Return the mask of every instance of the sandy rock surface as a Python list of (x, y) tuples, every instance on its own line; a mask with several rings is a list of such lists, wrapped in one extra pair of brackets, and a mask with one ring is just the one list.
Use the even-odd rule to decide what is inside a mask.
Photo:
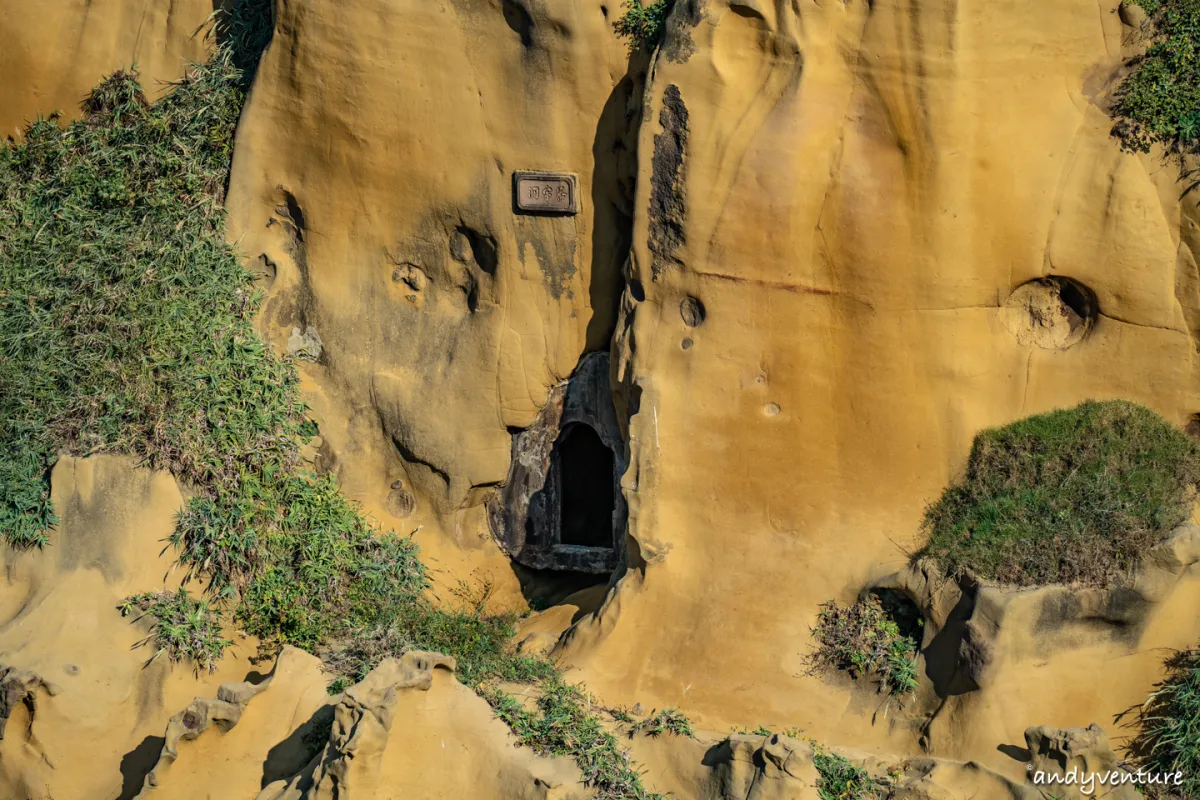
[(174, 0), (170, 2), (144, 2), (136, 0), (48, 0), (44, 2), (5, 2), (0, 9), (0, 112), (0, 139), (19, 135), (29, 121), (61, 111), (67, 120), (77, 116), (80, 104), (98, 82), (112, 72), (137, 64), (148, 97), (159, 98), (183, 73), (188, 63), (203, 63), (211, 49), (203, 30), (214, 9), (214, 0)]
[[(677, 0), (661, 48), (633, 57), (612, 29), (616, 0), (278, 0), (274, 31), (239, 126), (228, 196), (229, 231), (268, 292), (258, 327), (279, 351), (294, 354), (320, 436), (306, 455), (383, 527), (414, 534), (443, 601), (460, 579), (491, 585), (493, 608), (528, 609), (528, 579), (498, 544), (487, 505), (514, 475), (514, 440), (537, 424), (586, 355), (606, 352), (622, 442), (620, 491), (629, 511), (611, 587), (601, 583), (522, 622), (522, 652), (547, 653), (608, 706), (680, 707), (703, 729), (797, 729), (888, 774), (899, 799), (1038, 798), (1029, 769), (1111, 768), (1124, 733), (1119, 721), (1161, 678), (1163, 653), (1200, 641), (1200, 527), (1185, 525), (1123, 586), (1014, 588), (939, 580), (909, 564), (924, 509), (960, 472), (978, 430), (1087, 399), (1126, 398), (1149, 406), (1182, 429), (1200, 410), (1200, 194), (1181, 195), (1174, 166), (1120, 150), (1107, 111), (1141, 17), (1115, 0), (979, 3), (950, 0)], [(122, 597), (178, 585), (164, 544), (184, 499), (174, 480), (122, 458), (60, 459), (51, 480), (61, 522), (44, 553), (0, 552), (0, 796), (34, 800), (112, 798), (566, 798), (589, 796), (573, 763), (516, 747), (512, 735), (439, 654), (406, 653), (332, 699), (317, 658), (287, 649), (267, 675), (237, 646), (213, 674), (196, 675), (137, 646), (147, 632), (116, 612)], [(208, 51), (196, 32), (214, 8), (210, 1), (67, 0), (0, 7), (0, 135), (79, 100), (104, 73), (137, 61), (151, 94)], [(707, 800), (817, 797), (813, 746), (799, 738), (717, 734), (693, 739), (636, 737), (626, 742), (652, 789)], [(920, 689), (902, 704), (848, 679), (810, 674), (811, 628), (821, 602), (849, 602), (875, 587), (902, 592), (925, 618)], [(575, 214), (517, 214), (513, 185), (520, 170), (568, 172), (579, 192)]]
[[(1149, 405), (1181, 427), (1197, 409), (1197, 199), (1181, 200), (1173, 167), (1121, 152), (1105, 109), (1108, 88), (1126, 50), (1116, 1), (962, 5), (955, 2), (750, 3), (712, 0), (677, 7), (654, 69), (640, 134), (632, 275), (615, 346), (617, 377), (639, 404), (630, 424), (630, 465), (623, 482), (630, 509), (631, 569), (597, 618), (580, 623), (562, 654), (609, 701), (688, 705), (703, 723), (800, 725), (822, 739), (912, 737), (906, 725), (862, 727), (863, 706), (853, 695), (804, 674), (812, 623), (820, 602), (851, 600), (874, 579), (902, 566), (917, 546), (921, 511), (960, 471), (977, 430), (1090, 398), (1124, 397)], [(1009, 300), (1023, 285), (1051, 276), (1067, 277), (1095, 294), (1094, 321), (1083, 338), (1060, 350), (1014, 334)], [(1100, 706), (1070, 687), (1047, 720), (1011, 702), (998, 711), (1015, 740), (1031, 724), (1079, 725), (1120, 712), (1130, 696), (1110, 693)], [(1182, 600), (1153, 626), (1166, 635), (1113, 652), (1104, 633), (1069, 640), (1124, 675), (1130, 648), (1153, 660), (1148, 646), (1194, 644), (1194, 617)], [(690, 328), (680, 307), (691, 296), (707, 310), (703, 324)], [(957, 755), (1003, 763), (993, 743)], [(1024, 302), (1027, 326), (1058, 326)], [(1031, 665), (1021, 685), (1052, 686)]]
[(54, 467), (52, 499), (61, 521), (44, 552), (18, 554), (8, 549), (0, 550), (0, 678), (6, 700), (0, 703), (6, 721), (0, 741), (0, 797), (65, 800), (134, 797), (158, 754), (167, 720), (197, 694), (212, 692), (224, 681), (242, 678), (255, 669), (246, 659), (254, 650), (246, 644), (231, 647), (214, 674), (194, 674), (190, 667), (159, 658), (148, 664), (155, 651), (140, 645), (148, 628), (122, 616), (116, 607), (126, 596), (178, 586), (178, 575), (172, 579), (173, 554), (161, 552), (183, 500), (172, 476), (137, 467), (133, 459), (102, 456), (85, 459), (63, 458)]

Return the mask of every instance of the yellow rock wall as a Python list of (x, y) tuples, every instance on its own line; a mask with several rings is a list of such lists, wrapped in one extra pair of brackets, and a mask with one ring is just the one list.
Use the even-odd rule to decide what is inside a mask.
[(214, 674), (195, 674), (189, 666), (154, 657), (149, 624), (122, 616), (117, 605), (129, 595), (177, 588), (182, 575), (172, 569), (174, 556), (162, 546), (184, 501), (171, 475), (139, 468), (131, 457), (100, 456), (86, 459), (61, 458), (52, 472), (52, 500), (60, 520), (43, 551), (17, 553), (0, 547), (0, 682), (10, 670), (36, 677), (36, 687), (26, 703), (18, 693), (3, 708), (8, 718), (0, 737), (0, 797), (27, 800), (86, 800), (134, 796), (156, 759), (167, 719), (196, 695), (214, 692), (222, 682), (242, 679), (253, 669), (246, 658), (254, 653), (254, 642), (240, 641), (228, 650)]
[(182, 75), (187, 63), (204, 62), (210, 49), (204, 37), (205, 23), (213, 12), (215, 0), (39, 0), (34, 2), (7, 0), (0, 4), (0, 120), (0, 139), (20, 134), (28, 121), (60, 111), (68, 118), (75, 116), (80, 103), (103, 77), (117, 70), (137, 65), (147, 96), (157, 97)]
[[(262, 328), (283, 347), (292, 334), (314, 330), (324, 344), (319, 361), (302, 365), (325, 445), (323, 464), (336, 470), (347, 492), (389, 528), (416, 530), (428, 558), (466, 574), (479, 567), (489, 579), (514, 585), (511, 571), (488, 537), (481, 503), (508, 471), (512, 427), (528, 426), (545, 400), (548, 387), (570, 375), (585, 349), (608, 349), (620, 284), (619, 218), (633, 211), (617, 176), (635, 170), (622, 139), (641, 94), (627, 74), (627, 56), (600, 2), (514, 2), (427, 0), (290, 0), (279, 4), (276, 36), (262, 63), (238, 136), (229, 204), (234, 239), (275, 279)], [(512, 209), (513, 170), (562, 170), (578, 174), (583, 211), (570, 217), (515, 216)]]
[[(849, 601), (866, 585), (901, 568), (919, 544), (920, 512), (960, 471), (977, 430), (1090, 398), (1122, 397), (1147, 404), (1181, 426), (1199, 411), (1200, 281), (1197, 194), (1182, 197), (1175, 165), (1120, 152), (1104, 107), (1132, 47), (1114, 0), (787, 0), (678, 0), (664, 44), (650, 63), (631, 58), (611, 30), (616, 0), (278, 0), (275, 38), (262, 63), (238, 135), (229, 199), (231, 234), (270, 287), (261, 327), (279, 348), (301, 351), (305, 395), (322, 429), (316, 459), (384, 526), (416, 534), (439, 582), (479, 576), (499, 584), (501, 599), (520, 605), (515, 577), (488, 533), (482, 504), (508, 471), (512, 430), (525, 427), (584, 352), (612, 348), (620, 403), (629, 414), (629, 569), (596, 615), (580, 619), (555, 654), (608, 705), (680, 706), (703, 725), (796, 726), (823, 740), (915, 753), (923, 720), (848, 685), (806, 674), (811, 625), (821, 601)], [(981, 693), (955, 700), (931, 742), (942, 754), (1012, 768), (996, 750), (1029, 726), (1107, 723), (1156, 679), (1155, 649), (1195, 644), (1195, 566), (1180, 589), (1158, 608), (1138, 642), (1077, 641), (1040, 657), (1014, 632), (1008, 669)], [(193, 32), (211, 11), (211, 3), (65, 2), (0, 8), (0, 70), (17, 77), (0, 90), (0, 131), (75, 102), (105, 73), (138, 60), (148, 87), (204, 52)], [(1012, 297), (1019, 286), (1056, 275), (1089, 288), (1099, 312), (1084, 336), (1023, 330), (1054, 306)], [(584, 209), (575, 217), (522, 217), (512, 211), (512, 173), (527, 168), (577, 173)], [(1068, 685), (1085, 668), (1126, 670), (1088, 690)], [(34, 606), (2, 596), (6, 613)]]
[[(1175, 165), (1124, 154), (1110, 136), (1103, 96), (1127, 51), (1115, 1), (970, 3), (939, 0), (771, 3), (764, 0), (712, 0), (680, 3), (654, 69), (642, 137), (632, 269), (645, 301), (630, 293), (618, 348), (622, 380), (641, 403), (631, 425), (632, 465), (625, 477), (632, 531), (643, 566), (627, 575), (597, 620), (580, 628), (564, 653), (610, 702), (647, 696), (696, 709), (701, 719), (801, 725), (818, 736), (856, 735), (876, 705), (804, 675), (817, 604), (829, 599), (851, 600), (869, 580), (897, 568), (916, 547), (921, 511), (963, 467), (972, 436), (981, 428), (1090, 398), (1126, 397), (1149, 405), (1182, 426), (1199, 405), (1196, 350), (1196, 197), (1181, 202)], [(1049, 274), (1076, 278), (1096, 292), (1101, 315), (1085, 340), (1065, 351), (1022, 345), (1001, 321), (999, 308), (1018, 285)], [(679, 306), (688, 295), (699, 299), (708, 314), (699, 328), (686, 327)], [(672, 168), (671, 154), (685, 140), (682, 164)]]

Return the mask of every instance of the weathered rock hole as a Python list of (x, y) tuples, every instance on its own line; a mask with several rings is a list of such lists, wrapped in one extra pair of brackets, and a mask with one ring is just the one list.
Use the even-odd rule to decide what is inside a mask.
[(423, 291), (427, 283), (427, 276), (421, 268), (411, 263), (403, 263), (393, 270), (392, 277), (393, 282), (402, 283), (413, 291), (418, 292)]
[(417, 503), (415, 496), (405, 489), (401, 480), (392, 483), (387, 499), (387, 506), (390, 514), (398, 518), (407, 518), (415, 512)]
[(704, 305), (699, 299), (692, 296), (686, 296), (680, 303), (680, 311), (681, 317), (685, 325), (689, 327), (697, 327), (703, 323), (706, 317), (706, 311)]
[(1193, 414), (1184, 429), (1187, 434), (1195, 438), (1200, 439), (1200, 414)]
[(626, 506), (619, 487), (624, 468), (624, 445), (611, 397), (608, 353), (587, 353), (570, 380), (553, 388), (546, 404), (531, 427), (514, 433), (511, 466), (505, 483), (488, 502), (488, 520), (495, 538), (517, 563), (535, 570), (572, 571), (596, 575), (610, 572), (617, 566), (625, 532)]
[(739, 16), (766, 21), (763, 13), (754, 0), (733, 0), (730, 4), (730, 10)]
[(502, 12), (505, 20), (509, 27), (519, 35), (523, 47), (531, 47), (534, 42), (533, 34), (534, 22), (532, 15), (518, 0), (503, 0)]
[(475, 313), (479, 306), (479, 285), (474, 275), (469, 272), (465, 276), (463, 285), (460, 287), (464, 293), (467, 307), (470, 313)]
[(275, 210), (290, 223), (294, 230), (294, 235), (299, 242), (303, 242), (307, 228), (305, 215), (296, 197), (288, 190), (278, 187), (285, 202)]
[(1066, 349), (1079, 343), (1088, 333), (1099, 315), (1099, 308), (1095, 293), (1082, 283), (1062, 276), (1053, 276), (1030, 281), (1018, 287), (1003, 304), (1000, 314), (1002, 323), (1017, 339), (1020, 344), (1048, 349)]
[[(471, 257), (486, 274), (494, 275), (498, 265), (498, 258), (497, 245), (494, 238), (469, 227), (464, 226), (457, 229), (456, 235), (461, 235), (466, 241), (470, 250)], [(454, 239), (452, 239), (452, 255), (454, 255)]]

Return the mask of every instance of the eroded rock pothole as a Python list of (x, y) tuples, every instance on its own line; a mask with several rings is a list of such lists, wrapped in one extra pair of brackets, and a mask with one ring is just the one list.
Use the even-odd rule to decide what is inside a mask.
[(1059, 276), (1050, 276), (1028, 282), (1018, 287), (1003, 304), (1000, 314), (1001, 321), (1022, 345), (1039, 347), (1045, 349), (1066, 349), (1079, 343), (1089, 332), (1099, 314), (1098, 304), (1094, 291), (1077, 281)]

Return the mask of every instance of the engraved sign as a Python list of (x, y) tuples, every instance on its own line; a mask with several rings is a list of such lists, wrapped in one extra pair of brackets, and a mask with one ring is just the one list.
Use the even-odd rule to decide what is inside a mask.
[(524, 212), (560, 214), (578, 214), (577, 180), (573, 174), (563, 173), (530, 172), (515, 172), (514, 179), (515, 201), (516, 210)]

